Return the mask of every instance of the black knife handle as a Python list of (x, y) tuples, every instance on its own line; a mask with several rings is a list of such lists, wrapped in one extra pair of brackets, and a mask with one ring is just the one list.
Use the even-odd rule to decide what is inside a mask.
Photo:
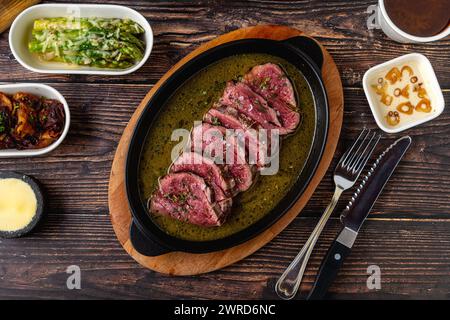
[(343, 264), (344, 260), (351, 253), (351, 248), (349, 248), (339, 242), (334, 241), (332, 245), (328, 251), (322, 263), (312, 289), (307, 298), (309, 300), (319, 300), (323, 299), (329, 288), (337, 275), (339, 270)]

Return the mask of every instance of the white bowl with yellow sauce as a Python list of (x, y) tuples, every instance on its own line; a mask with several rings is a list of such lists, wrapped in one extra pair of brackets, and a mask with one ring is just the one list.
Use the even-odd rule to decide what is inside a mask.
[(384, 131), (390, 133), (396, 133), (405, 130), (433, 119), (440, 115), (444, 109), (445, 103), (441, 89), (430, 61), (423, 54), (411, 53), (394, 59), (373, 67), (364, 74), (363, 81), (363, 86), (368, 102), (377, 124)]
[(13, 172), (0, 172), (0, 238), (13, 238), (23, 236), (32, 230), (38, 223), (43, 215), (44, 201), (43, 195), (37, 182), (29, 176)]

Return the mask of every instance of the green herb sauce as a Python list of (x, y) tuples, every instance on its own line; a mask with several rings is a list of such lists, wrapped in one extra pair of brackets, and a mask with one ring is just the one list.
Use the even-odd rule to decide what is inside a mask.
[(152, 216), (157, 225), (168, 234), (185, 240), (198, 241), (214, 240), (228, 236), (241, 230), (251, 225), (270, 212), (285, 195), (296, 181), (307, 159), (312, 143), (315, 127), (315, 109), (311, 91), (302, 74), (292, 65), (283, 59), (265, 54), (240, 54), (223, 59), (199, 72), (183, 84), (173, 95), (149, 132), (140, 163), (140, 187), (141, 197), (145, 203), (158, 186), (158, 178), (166, 173), (171, 161), (171, 150), (179, 141), (171, 141), (172, 130), (179, 128), (190, 130), (195, 120), (201, 120), (204, 114), (222, 94), (227, 81), (240, 78), (254, 66), (270, 62), (281, 65), (292, 82), (297, 92), (298, 104), (302, 119), (297, 131), (282, 140), (280, 154), (280, 169), (276, 175), (268, 176), (259, 176), (253, 186), (233, 199), (233, 208), (228, 220), (220, 227), (207, 228), (194, 225), (163, 216)]

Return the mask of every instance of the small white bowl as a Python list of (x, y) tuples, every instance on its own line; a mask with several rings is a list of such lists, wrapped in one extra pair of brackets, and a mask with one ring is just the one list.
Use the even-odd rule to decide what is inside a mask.
[[(404, 55), (375, 66), (366, 71), (363, 78), (363, 86), (365, 94), (374, 117), (377, 124), (382, 130), (388, 133), (396, 133), (407, 129), (431, 120), (437, 117), (443, 112), (445, 104), (444, 98), (439, 84), (432, 66), (430, 62), (424, 55), (416, 53)], [(427, 115), (411, 122), (402, 124), (401, 122), (395, 127), (388, 127), (384, 122), (384, 117), (385, 115), (380, 112), (380, 106), (379, 97), (370, 86), (376, 82), (379, 76), (379, 75), (386, 72), (392, 68), (401, 66), (406, 64), (412, 64), (417, 66), (431, 103), (433, 110)]]
[(65, 125), (61, 136), (54, 142), (45, 148), (21, 150), (9, 149), (0, 150), (0, 158), (23, 157), (28, 157), (42, 155), (48, 153), (58, 147), (67, 135), (70, 125), (70, 113), (68, 105), (63, 96), (55, 89), (47, 85), (35, 83), (24, 83), (18, 84), (0, 84), (0, 92), (11, 95), (20, 92), (24, 92), (51, 99), (59, 100), (63, 104), (65, 115)]
[[(71, 4), (42, 4), (30, 7), (17, 16), (10, 28), (9, 37), (9, 44), (12, 52), (17, 61), (24, 67), (34, 72), (42, 73), (63, 74), (84, 74), (107, 75), (123, 75), (131, 73), (137, 70), (146, 62), (150, 55), (153, 44), (153, 32), (147, 20), (138, 12), (128, 7), (116, 5)], [(143, 59), (135, 65), (126, 69), (108, 69), (65, 64), (65, 63), (41, 61), (33, 54), (28, 51), (28, 43), (31, 38), (31, 33), (33, 26), (33, 21), (40, 18), (63, 17), (67, 16), (84, 17), (124, 18), (128, 18), (138, 23), (144, 28), (145, 32), (144, 38), (146, 45)]]
[(444, 38), (450, 35), (450, 26), (449, 26), (438, 34), (433, 36), (427, 37), (420, 37), (409, 34), (405, 32), (396, 26), (393, 22), (388, 15), (384, 5), (384, 0), (379, 0), (378, 7), (378, 20), (381, 28), (386, 35), (393, 40), (398, 42), (405, 43), (422, 43), (436, 41)]

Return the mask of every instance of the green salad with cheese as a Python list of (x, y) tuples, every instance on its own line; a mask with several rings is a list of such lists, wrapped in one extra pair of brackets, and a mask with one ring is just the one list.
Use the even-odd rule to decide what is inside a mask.
[(43, 60), (69, 63), (78, 65), (103, 68), (124, 69), (132, 66), (142, 59), (145, 51), (145, 43), (142, 38), (145, 31), (139, 24), (129, 19), (105, 18), (74, 18), (58, 17), (39, 19), (34, 21), (31, 40), (28, 45), (29, 51), (38, 54)]

